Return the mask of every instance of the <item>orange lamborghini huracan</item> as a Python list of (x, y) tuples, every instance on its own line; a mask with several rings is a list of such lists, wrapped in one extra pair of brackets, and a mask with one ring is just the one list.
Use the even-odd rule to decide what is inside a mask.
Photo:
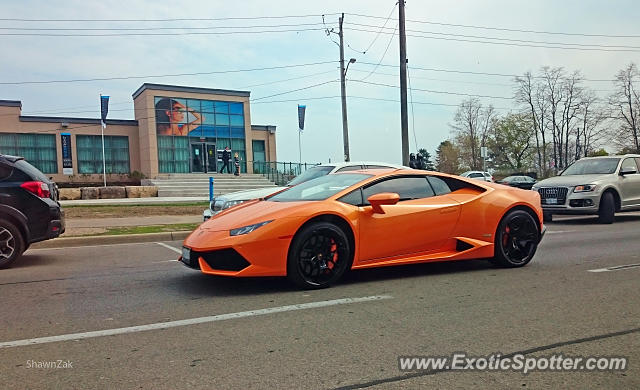
[(521, 267), (531, 260), (544, 233), (540, 196), (536, 192), (434, 172), (390, 169), (386, 170), (363, 170), (324, 176), (298, 185), (268, 197), (243, 203), (218, 214), (202, 224), (185, 239), (180, 260), (186, 265), (207, 274), (242, 277), (257, 276), (285, 276), (303, 288), (322, 288), (334, 283), (348, 270), (426, 262), (486, 258), (498, 265), (506, 267)]

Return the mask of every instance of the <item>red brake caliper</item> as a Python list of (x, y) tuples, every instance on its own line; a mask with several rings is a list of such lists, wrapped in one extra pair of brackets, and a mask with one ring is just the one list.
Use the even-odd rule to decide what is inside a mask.
[(334, 239), (331, 239), (331, 246), (330, 250), (333, 255), (330, 263), (327, 264), (330, 269), (332, 269), (335, 265), (338, 259), (337, 246)]
[(510, 230), (509, 226), (506, 226), (505, 229), (505, 234), (503, 234), (502, 241), (503, 247), (506, 247), (508, 243)]

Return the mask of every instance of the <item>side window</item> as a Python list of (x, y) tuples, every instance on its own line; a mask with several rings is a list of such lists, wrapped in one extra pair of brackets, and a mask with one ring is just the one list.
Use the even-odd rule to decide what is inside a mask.
[(473, 173), (468, 176), (471, 178), (479, 178), (483, 177), (483, 174), (477, 173)]
[(346, 166), (339, 169), (335, 172), (337, 173), (351, 171), (361, 170), (363, 166), (359, 165), (349, 165), (351, 166)]
[(434, 193), (424, 176), (407, 176), (405, 177), (398, 177), (382, 181), (363, 189), (363, 204), (369, 204), (367, 198), (374, 194), (387, 192), (394, 193), (398, 193), (401, 201), (406, 200), (424, 198), (434, 196)]
[(447, 194), (451, 192), (451, 190), (445, 181), (437, 177), (433, 176), (428, 176), (428, 180), (433, 189), (436, 195), (440, 195)]
[(620, 171), (630, 170), (634, 170), (637, 172), (638, 170), (638, 166), (637, 168), (636, 162), (634, 158), (628, 158), (623, 161)]
[(346, 195), (345, 195), (338, 199), (338, 201), (356, 206), (362, 205), (363, 203), (362, 192), (361, 188), (359, 188), (355, 190)]
[(9, 177), (10, 176), (13, 169), (10, 166), (0, 163), (0, 181), (5, 179)]
[(392, 169), (393, 167), (378, 165), (367, 165), (366, 168), (369, 169)]

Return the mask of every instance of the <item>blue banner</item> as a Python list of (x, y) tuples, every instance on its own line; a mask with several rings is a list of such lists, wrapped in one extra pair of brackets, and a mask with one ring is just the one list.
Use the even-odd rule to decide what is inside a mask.
[(101, 107), (101, 118), (103, 125), (105, 125), (108, 112), (109, 96), (105, 96), (101, 95), (100, 97)]
[(63, 174), (68, 175), (72, 175), (73, 173), (72, 157), (71, 134), (69, 133), (61, 133), (62, 157), (63, 170)]
[(304, 130), (305, 113), (306, 109), (306, 105), (298, 105), (298, 109), (299, 127), (300, 131)]

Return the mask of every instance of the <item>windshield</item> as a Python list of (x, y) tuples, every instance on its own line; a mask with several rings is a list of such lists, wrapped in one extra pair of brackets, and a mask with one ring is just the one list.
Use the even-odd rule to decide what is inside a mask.
[(328, 175), (335, 166), (317, 166), (309, 169), (305, 171), (305, 172), (298, 176), (288, 183), (289, 186), (293, 186), (322, 176)]
[(619, 158), (600, 158), (596, 159), (586, 159), (577, 161), (567, 168), (560, 176), (577, 175), (600, 174), (610, 174), (615, 172), (620, 160)]
[(305, 201), (324, 200), (351, 186), (372, 176), (367, 174), (358, 174), (347, 173), (343, 174), (326, 175), (303, 183), (268, 198), (269, 201), (277, 201), (281, 202), (292, 201)]

